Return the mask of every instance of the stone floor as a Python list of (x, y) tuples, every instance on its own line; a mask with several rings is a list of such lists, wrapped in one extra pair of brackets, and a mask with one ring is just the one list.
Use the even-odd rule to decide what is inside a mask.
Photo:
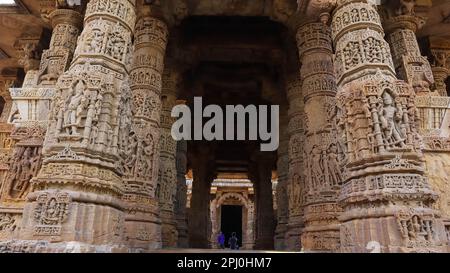
[(286, 251), (264, 250), (242, 250), (220, 249), (185, 249), (178, 248), (174, 249), (162, 249), (158, 250), (150, 251), (150, 253), (257, 253), (263, 254), (266, 253), (303, 253), (301, 252), (290, 252)]

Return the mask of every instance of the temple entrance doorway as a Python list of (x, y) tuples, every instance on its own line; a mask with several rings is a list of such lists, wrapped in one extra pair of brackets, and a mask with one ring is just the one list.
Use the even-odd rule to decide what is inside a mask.
[(230, 247), (229, 243), (229, 239), (232, 235), (233, 232), (235, 232), (238, 239), (238, 244), (240, 248), (242, 245), (242, 219), (243, 207), (240, 205), (221, 205), (221, 229), (225, 236), (225, 247), (228, 248)]

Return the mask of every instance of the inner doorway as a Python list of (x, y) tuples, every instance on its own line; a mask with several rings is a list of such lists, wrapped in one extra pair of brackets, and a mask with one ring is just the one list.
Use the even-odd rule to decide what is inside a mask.
[(238, 239), (238, 243), (239, 247), (242, 247), (242, 211), (243, 207), (240, 205), (221, 205), (221, 229), (225, 237), (225, 247), (228, 248), (230, 247), (228, 241), (234, 231)]

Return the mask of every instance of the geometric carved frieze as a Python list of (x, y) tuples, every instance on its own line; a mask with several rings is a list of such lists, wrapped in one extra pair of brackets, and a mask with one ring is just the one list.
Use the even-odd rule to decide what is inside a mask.
[(376, 201), (374, 200), (385, 201), (387, 200), (392, 201), (400, 200), (404, 201), (413, 200), (425, 200), (432, 201), (436, 199), (437, 197), (430, 187), (425, 177), (419, 174), (393, 174), (384, 174), (372, 176), (367, 176), (364, 178), (353, 179), (345, 183), (342, 187), (340, 194), (340, 201), (344, 201), (347, 203), (351, 203), (365, 201)]

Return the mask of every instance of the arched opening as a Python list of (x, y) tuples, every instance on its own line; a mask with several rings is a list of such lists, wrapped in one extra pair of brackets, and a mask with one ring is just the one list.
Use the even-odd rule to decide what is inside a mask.
[[(274, 122), (270, 117), (271, 105), (280, 105), (286, 98), (284, 87), (284, 80), (286, 60), (286, 44), (293, 41), (287, 41), (287, 30), (284, 26), (265, 17), (209, 16), (194, 16), (184, 20), (176, 30), (177, 36), (169, 41), (169, 49), (172, 42), (190, 58), (184, 61), (185, 68), (182, 78), (183, 84), (178, 96), (191, 110), (192, 120), (195, 120), (194, 112), (196, 107), (195, 98), (201, 98), (203, 109), (209, 105), (217, 105), (223, 113), (223, 140), (208, 141), (204, 139), (190, 140), (187, 144), (187, 168), (192, 184), (188, 198), (189, 210), (187, 214), (189, 247), (194, 248), (213, 248), (215, 244), (216, 232), (223, 228), (227, 239), (232, 231), (238, 233), (242, 247), (258, 249), (273, 249), (276, 223), (276, 214), (274, 207), (273, 183), (276, 179), (277, 157), (277, 150), (265, 152), (261, 151), (261, 140), (252, 138), (252, 126), (256, 126), (255, 132), (259, 133), (260, 129), (258, 122), (264, 115), (259, 112), (260, 106), (268, 106), (265, 118), (269, 132)], [(214, 208), (217, 212), (212, 212), (212, 203), (216, 198), (219, 194), (238, 193), (251, 199), (255, 207), (250, 216), (248, 207), (241, 204), (232, 204), (224, 203)], [(235, 114), (233, 121), (227, 118), (228, 106), (239, 106), (247, 110), (254, 106), (257, 118), (252, 120), (252, 114), (247, 112), (242, 116)], [(215, 186), (217, 180), (230, 181), (227, 185)], [(203, 128), (194, 128), (192, 132), (192, 139)], [(250, 186), (244, 188), (239, 181), (247, 180)], [(201, 119), (204, 126), (211, 118)], [(238, 138), (243, 129), (245, 138)], [(243, 122), (244, 127), (238, 127), (237, 122)], [(227, 132), (232, 127), (234, 131), (227, 136)]]

